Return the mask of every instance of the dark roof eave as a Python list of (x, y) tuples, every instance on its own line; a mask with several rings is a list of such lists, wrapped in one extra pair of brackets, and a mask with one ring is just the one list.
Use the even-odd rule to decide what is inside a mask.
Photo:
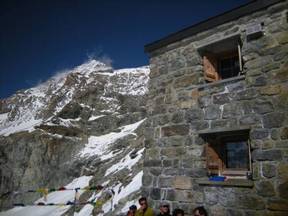
[(228, 11), (210, 18), (201, 22), (169, 35), (161, 39), (146, 45), (145, 44), (144, 50), (146, 53), (150, 53), (160, 48), (188, 37), (209, 29), (214, 27), (236, 19), (248, 14), (252, 13), (257, 11), (268, 7), (279, 2), (283, 1), (285, 0), (256, 0)]

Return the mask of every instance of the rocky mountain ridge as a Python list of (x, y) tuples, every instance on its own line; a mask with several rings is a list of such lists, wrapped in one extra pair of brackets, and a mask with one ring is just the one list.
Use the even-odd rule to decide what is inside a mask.
[[(83, 206), (84, 211), (91, 210), (82, 215), (113, 215), (127, 209), (127, 201), (137, 199), (137, 193), (141, 186), (141, 160), (144, 149), (142, 144), (143, 140), (141, 125), (145, 124), (146, 111), (145, 107), (149, 70), (147, 66), (137, 68), (116, 70), (96, 60), (91, 60), (73, 69), (57, 74), (47, 81), (33, 88), (18, 92), (9, 98), (0, 101), (0, 151), (1, 159), (0, 179), (1, 209), (11, 208), (12, 203), (19, 202), (26, 204), (32, 204), (41, 195), (29, 193), (19, 193), (15, 195), (14, 191), (24, 191), (32, 188), (47, 187), (54, 187), (67, 184), (73, 180), (86, 176), (92, 176), (86, 184), (105, 184), (116, 192), (109, 202), (105, 202), (101, 207)], [(24, 207), (21, 211), (15, 209), (0, 213), (0, 215), (25, 215), (28, 207)], [(73, 215), (71, 209), (64, 210), (57, 214), (52, 209), (53, 215)], [(89, 193), (84, 192), (82, 196), (89, 200)], [(94, 200), (102, 199), (99, 193)], [(112, 199), (114, 205), (109, 204)], [(76, 210), (81, 212), (81, 207)], [(50, 215), (50, 213), (40, 215)]]

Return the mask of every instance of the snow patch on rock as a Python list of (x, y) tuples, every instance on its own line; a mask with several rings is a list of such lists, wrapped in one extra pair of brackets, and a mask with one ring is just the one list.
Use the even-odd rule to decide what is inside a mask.
[(112, 210), (114, 210), (114, 205), (117, 205), (121, 199), (125, 198), (126, 197), (132, 193), (137, 191), (141, 189), (142, 183), (143, 171), (141, 171), (136, 175), (135, 175), (131, 182), (125, 187), (122, 186), (122, 183), (117, 184), (113, 189), (115, 193), (115, 194), (112, 199), (112, 203), (110, 200), (105, 203), (102, 208), (105, 214), (106, 213)]
[(93, 156), (98, 155), (100, 156), (105, 154), (109, 147), (109, 145), (119, 139), (124, 137), (128, 135), (137, 135), (133, 132), (146, 120), (144, 119), (142, 120), (137, 122), (133, 124), (127, 125), (121, 128), (121, 132), (118, 133), (114, 132), (109, 133), (101, 136), (91, 136), (88, 138), (88, 142), (78, 155), (78, 156), (83, 157), (89, 157)]
[(131, 160), (130, 155), (134, 150), (130, 151), (121, 161), (113, 165), (113, 166), (106, 170), (105, 176), (107, 176), (112, 173), (117, 172), (125, 168), (128, 168), (130, 170), (141, 158), (144, 151), (144, 148), (143, 148), (137, 152), (137, 156)]

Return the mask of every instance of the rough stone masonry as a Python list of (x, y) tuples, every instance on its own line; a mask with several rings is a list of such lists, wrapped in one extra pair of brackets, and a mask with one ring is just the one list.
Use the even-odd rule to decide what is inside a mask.
[[(210, 215), (262, 215), (288, 215), (288, 57), (288, 44), (287, 1), (270, 1), (275, 3), (254, 11), (237, 15), (239, 9), (232, 10), (235, 16), (229, 20), (206, 30), (201, 30), (197, 32), (173, 41), (161, 44), (157, 47), (149, 49), (149, 44), (146, 50), (150, 57), (150, 72), (149, 96), (147, 104), (148, 118), (145, 128), (145, 143), (146, 151), (144, 161), (144, 172), (142, 194), (148, 196), (153, 207), (158, 208), (161, 201), (165, 200), (170, 203), (173, 208), (178, 207), (184, 209), (187, 215), (191, 215), (194, 207), (202, 205), (209, 211)], [(249, 133), (252, 173), (252, 181), (244, 180), (231, 184), (208, 182), (205, 151), (205, 139), (199, 135), (201, 131), (228, 131), (232, 129), (249, 128)], [(203, 74), (203, 64), (200, 49), (208, 45), (236, 35), (242, 40), (241, 54), (243, 61), (243, 73), (239, 76), (228, 79), (210, 83), (205, 82)], [(246, 30), (248, 26), (256, 23), (261, 23), (264, 34), (254, 39), (248, 40)], [(256, 4), (268, 1), (256, 1), (249, 6)]]

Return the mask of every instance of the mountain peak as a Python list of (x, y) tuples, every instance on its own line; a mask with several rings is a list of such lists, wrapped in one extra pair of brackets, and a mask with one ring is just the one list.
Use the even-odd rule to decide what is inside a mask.
[(94, 72), (99, 72), (103, 71), (107, 72), (108, 70), (111, 71), (112, 71), (112, 67), (111, 66), (104, 63), (100, 61), (93, 59), (91, 59), (76, 67), (72, 70), (72, 72), (77, 73), (83, 74), (87, 75)]

